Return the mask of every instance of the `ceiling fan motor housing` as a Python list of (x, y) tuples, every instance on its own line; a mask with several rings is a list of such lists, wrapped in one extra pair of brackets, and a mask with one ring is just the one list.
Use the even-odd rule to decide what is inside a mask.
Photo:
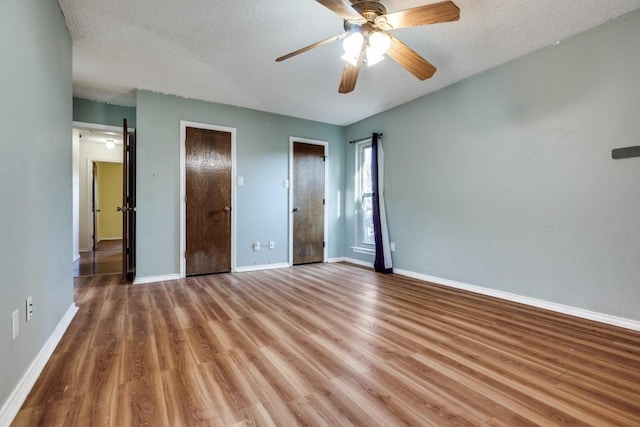
[[(364, 0), (352, 0), (352, 7), (366, 19), (368, 23), (375, 23), (376, 18), (387, 13), (384, 5), (378, 1)], [(344, 27), (346, 31), (359, 31), (361, 26), (356, 23), (353, 23), (345, 20)]]
[(357, 1), (353, 4), (353, 8), (357, 11), (366, 19), (370, 22), (374, 22), (376, 17), (387, 13), (384, 5), (378, 1), (372, 1), (364, 0), (362, 1)]

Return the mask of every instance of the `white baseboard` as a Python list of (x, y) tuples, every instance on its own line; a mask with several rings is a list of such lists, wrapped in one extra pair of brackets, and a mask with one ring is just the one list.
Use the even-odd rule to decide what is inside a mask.
[(360, 260), (358, 259), (346, 257), (342, 259), (345, 262), (362, 266), (367, 267), (373, 268), (373, 262)]
[(134, 285), (142, 284), (159, 282), (164, 281), (177, 280), (181, 278), (179, 274), (169, 274), (165, 275), (153, 276), (140, 277), (136, 277), (134, 281)]
[(239, 273), (244, 272), (273, 269), (286, 268), (290, 267), (291, 266), (287, 263), (273, 263), (275, 264), (258, 265), (239, 267), (237, 267), (234, 271)]
[[(153, 276), (141, 277), (137, 277), (134, 281), (134, 285), (150, 283), (173, 280), (177, 280), (181, 278), (179, 274), (167, 274), (169, 275)], [(247, 272), (252, 271), (285, 268), (289, 267), (289, 263), (275, 263), (273, 264), (259, 265), (240, 267), (236, 268), (235, 272)]]
[(325, 261), (328, 263), (334, 263), (345, 262), (346, 260), (346, 258), (344, 257), (335, 257), (333, 258), (329, 258)]
[(118, 240), (122, 240), (122, 237), (102, 237), (98, 239), (98, 242), (103, 241), (109, 241)]
[(400, 269), (394, 268), (394, 273), (405, 276), (445, 286), (468, 291), (501, 299), (510, 301), (569, 315), (620, 327), (633, 330), (640, 331), (640, 321), (633, 320), (579, 308), (547, 301), (493, 289), (428, 275)]
[(14, 419), (52, 354), (78, 310), (76, 305), (72, 304), (58, 324), (55, 329), (16, 386), (0, 410), (0, 426), (9, 426)]
[[(504, 291), (483, 287), (406, 270), (394, 268), (394, 273), (404, 276), (449, 287), (455, 288), (510, 301), (569, 315), (599, 322), (632, 330), (640, 331), (640, 321), (633, 320), (566, 305), (556, 303), (520, 295)], [(346, 257), (342, 261), (368, 267), (373, 267), (373, 263)]]

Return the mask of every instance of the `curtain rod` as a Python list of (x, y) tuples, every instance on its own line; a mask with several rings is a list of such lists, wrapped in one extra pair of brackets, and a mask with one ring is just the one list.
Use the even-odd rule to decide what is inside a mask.
[[(357, 143), (371, 139), (373, 138), (371, 137), (366, 137), (359, 139), (350, 141), (349, 144)], [(383, 135), (382, 133), (378, 133), (378, 137), (382, 137)]]

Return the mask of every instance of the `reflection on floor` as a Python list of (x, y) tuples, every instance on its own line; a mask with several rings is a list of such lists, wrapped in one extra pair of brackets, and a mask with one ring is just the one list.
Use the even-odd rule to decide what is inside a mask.
[(78, 277), (95, 275), (119, 273), (122, 271), (122, 240), (103, 240), (98, 243), (96, 251), (90, 252), (82, 252), (79, 259), (73, 264), (74, 277)]

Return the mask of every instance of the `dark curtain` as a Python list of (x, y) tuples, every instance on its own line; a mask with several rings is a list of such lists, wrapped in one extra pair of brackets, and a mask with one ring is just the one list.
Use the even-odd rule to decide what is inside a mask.
[(371, 165), (372, 169), (373, 211), (374, 238), (375, 240), (375, 256), (374, 267), (376, 272), (388, 274), (393, 272), (386, 217), (384, 198), (384, 155), (379, 134), (374, 133), (372, 139), (372, 152)]

